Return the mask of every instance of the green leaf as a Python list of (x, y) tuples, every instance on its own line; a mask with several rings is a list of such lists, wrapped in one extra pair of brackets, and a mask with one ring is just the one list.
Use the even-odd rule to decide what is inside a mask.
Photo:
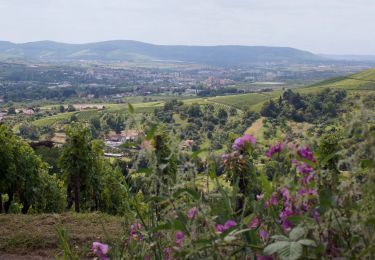
[(125, 148), (133, 148), (137, 147), (137, 144), (132, 142), (127, 142), (122, 144), (118, 147)]
[(275, 235), (271, 237), (273, 239), (277, 241), (290, 241), (289, 238), (283, 235)]
[(192, 153), (191, 156), (193, 158), (199, 157), (197, 156), (203, 152), (207, 151), (209, 149), (205, 148), (202, 148), (204, 149), (201, 149)]
[(231, 242), (237, 239), (236, 237), (232, 235), (229, 235), (225, 237), (224, 240), (226, 242)]
[(157, 124), (153, 124), (151, 128), (146, 134), (146, 140), (151, 141), (149, 140), (153, 139), (154, 136), (156, 132), (157, 128)]
[(372, 160), (368, 159), (366, 160), (361, 160), (361, 167), (365, 169), (369, 169), (374, 167), (373, 162)]
[(305, 219), (301, 216), (294, 215), (296, 216), (290, 216), (288, 217), (288, 221), (289, 221), (294, 225), (296, 226), (304, 220)]
[(302, 253), (303, 253), (303, 249), (302, 245), (297, 242), (289, 242), (288, 245), (284, 247), (277, 251), (279, 257), (283, 260), (296, 260), (301, 257)]
[(318, 245), (315, 243), (315, 241), (308, 239), (301, 239), (303, 240), (299, 240), (298, 243), (303, 244), (301, 245), (315, 247)]
[(172, 228), (177, 231), (184, 231), (186, 235), (187, 234), (190, 235), (189, 231), (188, 230), (184, 224), (180, 221), (178, 220), (174, 220), (176, 221), (172, 222)]
[(252, 231), (252, 229), (242, 229), (237, 231), (236, 231), (231, 234), (231, 235), (236, 236), (241, 234), (244, 233)]
[(305, 233), (305, 229), (301, 227), (296, 227), (290, 232), (289, 236), (290, 240), (295, 241), (296, 241), (302, 237), (303, 237)]
[(163, 170), (167, 168), (169, 164), (167, 163), (163, 164), (160, 164), (158, 168), (163, 171)]
[(169, 230), (172, 228), (172, 223), (169, 222), (164, 224), (159, 225), (154, 228), (154, 231)]
[(266, 195), (266, 197), (270, 197), (272, 193), (272, 187), (270, 181), (266, 178), (268, 177), (264, 174), (260, 174), (259, 178), (261, 182), (262, 186), (263, 189)]
[(134, 114), (135, 112), (135, 110), (132, 104), (130, 103), (128, 103), (128, 109), (129, 113)]
[(321, 164), (324, 165), (336, 156), (338, 154), (335, 152), (333, 153), (332, 153), (327, 156), (322, 160), (321, 159)]
[(284, 248), (287, 247), (289, 247), (290, 242), (286, 241), (277, 241), (265, 247), (263, 251), (265, 255), (272, 255)]
[(148, 174), (152, 173), (152, 170), (148, 168), (141, 168), (136, 171), (139, 173), (144, 173)]
[(174, 194), (173, 192), (173, 197), (175, 198), (179, 198), (178, 197), (185, 193), (187, 194), (193, 199), (197, 201), (198, 199), (199, 201), (200, 195), (200, 194), (194, 190), (185, 188), (186, 189), (178, 189)]
[(319, 206), (319, 213), (323, 213), (327, 211), (329, 209), (334, 206), (334, 199), (330, 190), (322, 190), (324, 191), (320, 191), (319, 196), (320, 205)]

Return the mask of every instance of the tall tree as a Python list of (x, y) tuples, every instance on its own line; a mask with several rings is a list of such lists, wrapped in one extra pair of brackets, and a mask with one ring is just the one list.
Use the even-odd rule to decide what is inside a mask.
[[(48, 199), (42, 196), (53, 196), (57, 194), (47, 194), (44, 190), (49, 189), (55, 190), (58, 193), (57, 185), (48, 179), (47, 168), (46, 164), (37, 156), (32, 148), (18, 137), (14, 135), (10, 129), (4, 125), (0, 125), (0, 194), (8, 194), (8, 199), (4, 204), (4, 209), (7, 214), (14, 199), (22, 204), (22, 213), (26, 214), (31, 206), (35, 205), (46, 199)], [(0, 213), (2, 210), (2, 203), (0, 200)], [(44, 184), (49, 181), (49, 188)], [(55, 208), (50, 210), (55, 212)]]
[[(75, 209), (76, 213), (80, 211), (80, 191), (89, 182), (89, 178), (92, 173), (92, 136), (89, 129), (80, 124), (74, 123), (66, 129), (67, 141), (60, 159), (61, 167), (65, 171), (67, 184), (67, 208), (71, 208), (74, 198)], [(72, 194), (73, 191), (74, 197)]]
[[(170, 147), (170, 143), (171, 141), (167, 132), (163, 126), (158, 130), (160, 131), (154, 136), (154, 143), (156, 159), (156, 172), (157, 176), (156, 191), (156, 195), (159, 196), (166, 193), (166, 189), (171, 186), (176, 182), (177, 170), (177, 157), (173, 152)], [(156, 215), (160, 221), (160, 209), (159, 205), (156, 205)]]

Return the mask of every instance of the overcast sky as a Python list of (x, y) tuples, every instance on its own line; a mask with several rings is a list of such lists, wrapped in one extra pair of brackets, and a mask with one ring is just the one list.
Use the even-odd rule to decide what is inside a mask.
[(230, 44), (251, 45), (286, 46), (312, 51), (316, 53), (339, 54), (375, 54), (375, 0), (0, 0), (0, 40), (23, 42), (42, 40), (50, 40), (74, 43), (78, 43), (120, 39), (136, 40), (153, 43), (164, 44), (214, 45)]

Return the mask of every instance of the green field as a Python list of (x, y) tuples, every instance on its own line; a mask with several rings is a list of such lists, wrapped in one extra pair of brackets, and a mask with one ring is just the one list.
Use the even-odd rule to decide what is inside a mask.
[(50, 126), (56, 123), (61, 121), (68, 120), (72, 115), (76, 113), (77, 112), (67, 112), (65, 113), (59, 114), (47, 117), (33, 121), (33, 124), (37, 126)]
[(313, 88), (331, 88), (351, 90), (375, 90), (375, 69), (370, 69), (365, 71), (355, 74), (343, 77), (339, 77), (320, 82), (311, 86)]
[(266, 101), (279, 96), (281, 93), (281, 91), (273, 91), (275, 92), (259, 93), (253, 93), (237, 95), (223, 96), (219, 97), (209, 98), (209, 101), (223, 104), (234, 107), (241, 110), (246, 109), (257, 111), (259, 110), (259, 105), (264, 103)]

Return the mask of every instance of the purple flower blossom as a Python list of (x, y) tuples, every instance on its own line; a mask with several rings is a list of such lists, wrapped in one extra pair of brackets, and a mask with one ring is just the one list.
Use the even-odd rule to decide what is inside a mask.
[(257, 201), (261, 200), (264, 196), (264, 194), (259, 194), (261, 195), (256, 195), (256, 199)]
[(244, 142), (251, 143), (253, 145), (257, 144), (256, 143), (256, 141), (255, 137), (249, 134), (246, 134), (242, 137)]
[(299, 165), (299, 161), (298, 161), (294, 159), (291, 160), (293, 161), (291, 161), (293, 166), (295, 166)]
[(285, 208), (284, 210), (280, 212), (279, 216), (281, 219), (285, 219), (290, 216), (293, 215), (293, 211), (289, 208)]
[(314, 180), (315, 176), (316, 176), (315, 173), (311, 173), (313, 174), (305, 175), (301, 181), (302, 181), (302, 183), (307, 185), (308, 184), (313, 180)]
[(237, 223), (233, 220), (228, 220), (224, 225), (224, 229), (226, 230), (231, 228), (237, 226)]
[(228, 159), (229, 159), (230, 155), (226, 153), (224, 153), (225, 154), (222, 154), (221, 158), (223, 159), (221, 160), (225, 160), (224, 161)]
[(177, 231), (176, 234), (176, 241), (175, 241), (177, 246), (181, 246), (181, 244), (184, 240), (185, 237), (183, 232), (179, 231)]
[(312, 172), (313, 170), (313, 168), (309, 165), (305, 163), (303, 163), (297, 166), (297, 171), (304, 174), (308, 174)]
[(222, 233), (227, 230), (238, 225), (237, 224), (234, 220), (228, 220), (224, 225), (218, 224), (215, 225), (215, 229), (217, 233)]
[(191, 208), (188, 212), (187, 215), (190, 220), (194, 219), (198, 213), (198, 211), (197, 207), (195, 207)]
[(258, 256), (257, 255), (256, 260), (273, 260), (273, 257), (271, 256)]
[(283, 198), (284, 202), (287, 201), (291, 200), (290, 199), (290, 193), (288, 189), (284, 187), (279, 190), (279, 191)]
[(282, 227), (284, 231), (285, 232), (289, 232), (292, 228), (292, 223), (290, 221), (286, 220), (285, 219), (282, 223)]
[(142, 229), (142, 225), (139, 223), (135, 223), (130, 226), (130, 239), (133, 239), (137, 241), (139, 240), (143, 240), (143, 237), (140, 231)]
[(237, 226), (237, 222), (233, 220), (227, 220), (229, 221), (225, 222), (224, 226), (225, 230), (229, 229), (233, 227)]
[(271, 158), (273, 154), (278, 153), (284, 150), (286, 143), (286, 142), (282, 143), (278, 143), (270, 147), (270, 148), (266, 153), (265, 155), (270, 158)]
[(256, 216), (252, 219), (251, 223), (247, 226), (251, 229), (255, 229), (259, 226), (260, 222), (257, 216)]
[(260, 230), (259, 233), (260, 238), (264, 241), (266, 241), (269, 237), (269, 233), (268, 232), (264, 230)]
[(216, 232), (219, 233), (223, 233), (225, 230), (224, 225), (218, 224), (216, 224), (215, 227)]
[(307, 212), (309, 208), (309, 206), (307, 202), (303, 202), (301, 206), (300, 207), (302, 211)]
[(313, 189), (309, 188), (311, 189), (307, 188), (303, 188), (299, 190), (298, 193), (298, 194), (302, 196), (306, 195), (315, 196), (317, 195), (317, 191)]
[(320, 222), (320, 216), (319, 212), (315, 209), (314, 208), (311, 212), (311, 215), (314, 220), (319, 224)]
[(172, 250), (171, 248), (165, 248), (163, 251), (165, 255), (165, 260), (171, 260)]
[(99, 242), (93, 242), (92, 246), (92, 250), (94, 254), (98, 257), (99, 260), (105, 260), (110, 259), (105, 255), (107, 254), (109, 250), (109, 246), (105, 244), (103, 244)]
[(241, 150), (249, 144), (255, 145), (256, 143), (256, 139), (252, 135), (246, 134), (244, 136), (240, 137), (235, 140), (233, 146), (232, 144), (232, 149), (235, 150)]
[(310, 161), (315, 163), (316, 161), (312, 152), (308, 147), (301, 147), (298, 151), (298, 153), (302, 158)]
[(272, 205), (272, 206), (276, 206), (277, 204), (277, 198), (275, 193), (273, 194), (272, 195), (270, 199), (266, 201), (265, 205), (267, 208)]

